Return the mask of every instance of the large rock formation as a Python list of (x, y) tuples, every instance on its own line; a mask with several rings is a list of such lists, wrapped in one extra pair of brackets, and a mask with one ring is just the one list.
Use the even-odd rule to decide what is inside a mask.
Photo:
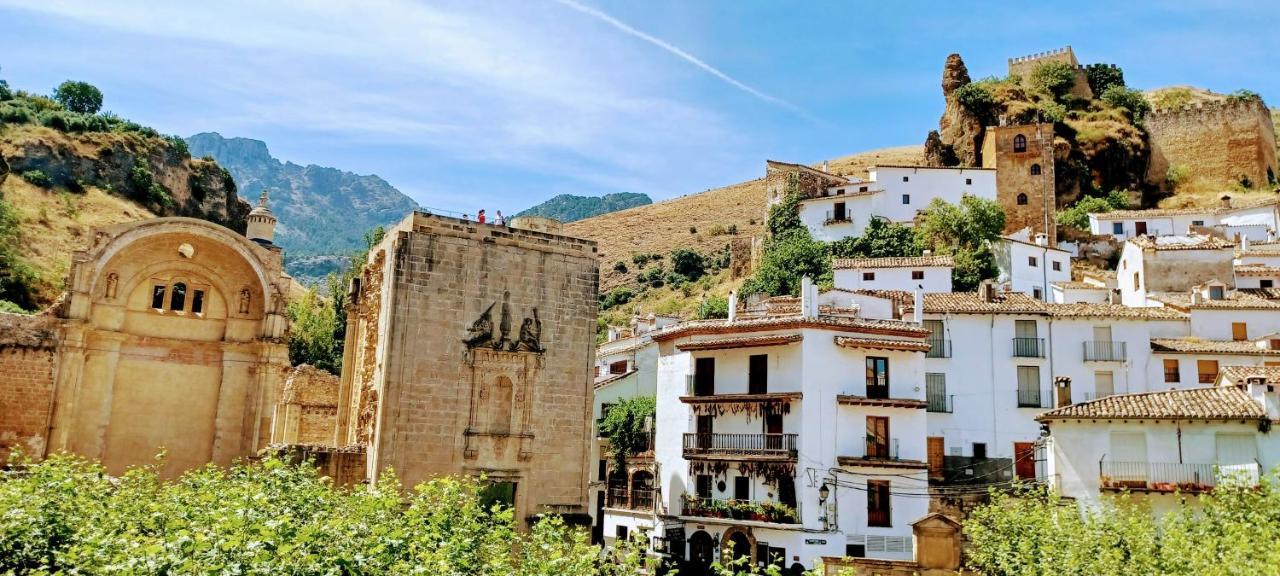
[[(939, 121), (938, 141), (934, 142), (926, 141), (926, 161), (932, 166), (980, 166), (980, 152), (983, 124), (980, 119), (962, 106), (956, 96), (956, 91), (972, 81), (960, 55), (952, 53), (947, 58), (942, 77), (942, 88), (947, 107)], [(935, 152), (929, 153), (931, 147)]]

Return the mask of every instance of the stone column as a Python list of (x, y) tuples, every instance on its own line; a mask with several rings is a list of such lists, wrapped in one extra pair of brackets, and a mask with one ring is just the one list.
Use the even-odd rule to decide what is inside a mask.
[(49, 440), (46, 445), (46, 453), (41, 456), (70, 450), (71, 428), (75, 422), (86, 357), (83, 325), (79, 323), (68, 323), (65, 328), (56, 353), (57, 361), (55, 379), (54, 402), (50, 425)]
[(355, 303), (356, 298), (354, 290), (346, 306), (347, 320), (344, 342), (344, 353), (337, 402), (338, 401), (333, 444), (339, 446), (354, 444), (356, 440), (356, 434), (351, 421), (353, 406), (354, 385), (356, 369), (360, 310)]
[(71, 450), (86, 457), (107, 462), (108, 437), (114, 396), (116, 375), (121, 345), (129, 337), (124, 333), (94, 330), (86, 334), (86, 358), (74, 414), (73, 433), (69, 443)]
[(257, 406), (246, 401), (249, 391), (253, 388), (259, 372), (258, 355), (253, 344), (227, 342), (222, 345), (221, 376), (213, 428), (214, 432), (211, 453), (211, 461), (222, 466), (230, 465), (235, 458), (247, 455), (249, 448), (245, 446), (244, 435), (247, 422), (252, 423), (257, 416)]

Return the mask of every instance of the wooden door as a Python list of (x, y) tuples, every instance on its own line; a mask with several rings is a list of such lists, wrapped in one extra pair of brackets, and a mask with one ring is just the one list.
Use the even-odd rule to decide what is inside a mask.
[(945, 437), (927, 437), (927, 455), (930, 477), (937, 478), (941, 478), (943, 474), (945, 454)]
[(1140, 236), (1142, 235), (1146, 235), (1148, 231), (1147, 222), (1141, 221), (1135, 223), (1135, 234)]
[(697, 358), (695, 361), (695, 386), (694, 395), (699, 396), (714, 395), (715, 368), (715, 358)]
[(1035, 445), (1033, 442), (1014, 442), (1015, 472), (1016, 477), (1021, 480), (1035, 480), (1036, 476)]

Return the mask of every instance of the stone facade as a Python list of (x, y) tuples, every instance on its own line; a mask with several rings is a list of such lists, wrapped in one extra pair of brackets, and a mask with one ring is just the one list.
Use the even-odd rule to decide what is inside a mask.
[(1071, 46), (1040, 53), (1008, 59), (1008, 75), (1029, 79), (1036, 69), (1045, 64), (1054, 62), (1067, 64), (1076, 71), (1075, 81), (1069, 93), (1073, 96), (1088, 100), (1094, 97), (1089, 85), (1085, 68), (1078, 63)]
[(1005, 233), (1012, 233), (1030, 227), (1033, 234), (1046, 233), (1051, 246), (1056, 244), (1054, 142), (1054, 128), (1052, 123), (1031, 124), (988, 127), (985, 132), (982, 155), (983, 167), (997, 169), (997, 199), (1006, 212)]
[(767, 160), (765, 181), (767, 202), (769, 206), (779, 203), (784, 197), (788, 187), (793, 178), (799, 194), (801, 198), (813, 198), (821, 196), (828, 187), (841, 185), (850, 183), (848, 179), (803, 165), (776, 161)]
[(190, 218), (159, 218), (96, 230), (91, 247), (74, 254), (63, 301), (40, 317), (26, 317), (22, 329), (5, 328), (0, 355), (0, 443), (22, 443), (37, 458), (62, 450), (102, 461), (109, 473), (118, 474), (131, 466), (149, 463), (162, 451), (168, 453), (161, 473), (169, 477), (210, 462), (225, 465), (265, 448), (271, 429), (272, 406), (288, 366), (283, 290), (290, 278), (283, 273), (281, 251), (267, 243), (254, 242), (218, 224)]
[(1247, 179), (1255, 186), (1267, 186), (1280, 176), (1280, 168), (1277, 163), (1275, 132), (1270, 112), (1260, 99), (1213, 102), (1171, 110), (1154, 110), (1144, 119), (1151, 149), (1147, 180), (1164, 185), (1169, 167), (1183, 165), (1191, 167), (1192, 177), (1226, 186)]
[(281, 390), (281, 395), (276, 399), (271, 439), (271, 444), (298, 444), (335, 445), (336, 419), (338, 408), (338, 398), (339, 378), (325, 371), (304, 364), (293, 369)]
[(598, 284), (596, 248), (592, 242), (534, 231), (474, 223), (416, 212), (388, 231), (385, 240), (371, 251), (366, 268), (352, 288), (344, 367), (338, 402), (339, 437), (343, 442), (368, 445), (367, 471), (371, 482), (390, 467), (407, 486), (447, 474), (482, 474), (510, 495), (520, 519), (545, 511), (584, 513), (586, 506), (595, 321)]

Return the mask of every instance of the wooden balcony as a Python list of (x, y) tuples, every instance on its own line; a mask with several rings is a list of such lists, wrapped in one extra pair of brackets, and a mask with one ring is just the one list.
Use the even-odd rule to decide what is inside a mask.
[(687, 459), (710, 460), (728, 460), (732, 461), (749, 460), (792, 461), (797, 460), (797, 434), (758, 434), (712, 433), (708, 434), (686, 433), (683, 436), (683, 456)]
[(928, 404), (925, 400), (901, 398), (881, 398), (847, 395), (837, 395), (837, 401), (840, 405), (857, 406), (870, 406), (921, 409), (927, 408)]

